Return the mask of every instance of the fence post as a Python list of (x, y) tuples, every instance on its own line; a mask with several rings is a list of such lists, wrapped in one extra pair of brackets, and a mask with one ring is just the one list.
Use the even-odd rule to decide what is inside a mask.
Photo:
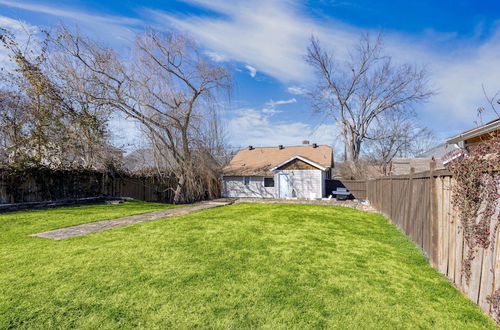
[(410, 224), (412, 224), (411, 219), (412, 210), (413, 188), (413, 177), (415, 172), (415, 168), (411, 166), (410, 170), (408, 184), (408, 190), (409, 188), (408, 195), (408, 204), (407, 202), (408, 207), (406, 217), (406, 222), (405, 230), (406, 234), (410, 236), (413, 240), (413, 232), (410, 228)]
[(436, 167), (436, 162), (434, 158), (430, 164), (430, 206), (431, 240), (430, 245), (431, 263), (434, 268), (436, 268), (438, 263), (437, 261), (438, 253), (438, 242), (439, 238), (438, 227), (437, 201), (436, 186), (436, 180), (434, 176), (434, 172)]
[(369, 191), (370, 187), (369, 183), (369, 179), (366, 179), (365, 182), (365, 201), (368, 201), (370, 204), (371, 206), (372, 202), (371, 199), (369, 197)]

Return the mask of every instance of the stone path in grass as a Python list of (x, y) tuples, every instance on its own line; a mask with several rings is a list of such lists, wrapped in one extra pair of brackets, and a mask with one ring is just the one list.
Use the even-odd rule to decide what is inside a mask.
[(33, 234), (31, 236), (39, 237), (57, 240), (78, 236), (124, 226), (162, 218), (174, 217), (188, 214), (197, 211), (228, 205), (231, 202), (225, 201), (210, 201), (206, 202), (202, 202), (196, 205), (171, 209), (136, 215), (120, 218), (89, 223), (64, 228)]
[(367, 203), (351, 200), (342, 201), (338, 201), (334, 199), (329, 200), (325, 199), (318, 200), (298, 199), (283, 199), (261, 198), (238, 198), (234, 200), (233, 204), (244, 203), (254, 203), (277, 204), (306, 204), (313, 205), (336, 206), (340, 206), (347, 207), (355, 209), (366, 212), (376, 213), (375, 209)]

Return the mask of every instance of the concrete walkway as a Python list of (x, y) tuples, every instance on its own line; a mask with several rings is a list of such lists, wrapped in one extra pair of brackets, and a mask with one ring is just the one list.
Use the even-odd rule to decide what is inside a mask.
[(207, 201), (191, 206), (171, 209), (136, 215), (126, 217), (83, 224), (49, 231), (33, 234), (31, 236), (46, 238), (57, 240), (73, 237), (106, 230), (147, 221), (184, 215), (197, 211), (223, 206), (230, 204), (230, 202), (222, 201)]

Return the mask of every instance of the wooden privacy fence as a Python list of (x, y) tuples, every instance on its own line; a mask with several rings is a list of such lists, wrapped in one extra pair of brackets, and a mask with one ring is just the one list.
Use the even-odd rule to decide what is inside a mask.
[(167, 189), (174, 187), (176, 182), (173, 178), (165, 183), (154, 177), (146, 177), (81, 170), (65, 170), (31, 169), (22, 171), (0, 170), (0, 203), (42, 202), (43, 201), (76, 198), (106, 196), (112, 196), (129, 197), (140, 200), (154, 202), (173, 202), (173, 189)]
[(366, 181), (364, 180), (340, 180), (343, 184), (354, 197), (355, 198), (359, 200), (366, 200)]
[[(467, 257), (468, 247), (464, 242), (463, 229), (451, 202), (451, 188), (454, 183), (451, 173), (445, 170), (432, 171), (432, 164), (430, 171), (414, 174), (403, 176), (382, 177), (364, 182), (366, 188), (365, 197), (375, 209), (383, 214), (418, 245), (428, 258), (432, 266), (445, 276), (468, 297), (477, 304), (490, 316), (495, 316), (493, 308), (488, 301), (488, 297), (500, 288), (500, 229), (496, 233), (495, 245), (485, 249), (479, 247), (471, 264), (471, 275), (468, 281), (462, 274), (462, 266)], [(491, 222), (491, 233), (498, 224), (500, 208), (500, 201)], [(359, 199), (363, 199), (362, 184), (360, 183), (353, 192), (354, 196)], [(349, 188), (350, 181), (342, 181)]]

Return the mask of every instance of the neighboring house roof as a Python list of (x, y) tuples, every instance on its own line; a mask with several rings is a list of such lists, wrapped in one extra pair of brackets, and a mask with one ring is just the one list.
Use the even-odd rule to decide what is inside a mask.
[(448, 139), (447, 142), (449, 144), (456, 144), (462, 141), (474, 138), (494, 131), (496, 130), (500, 130), (500, 118), (499, 118), (481, 126), (467, 130), (455, 136)]
[[(360, 173), (356, 173), (360, 175), (359, 179), (371, 179), (380, 177), (383, 175), (379, 165), (371, 164), (365, 161), (357, 164), (360, 167), (359, 171)], [(355, 171), (350, 167), (354, 165), (349, 162), (347, 163), (341, 162), (336, 162), (335, 167), (332, 171), (332, 178), (337, 179), (354, 179), (352, 176), (359, 170)]]
[(311, 145), (303, 145), (301, 146), (286, 146), (282, 148), (277, 147), (265, 147), (247, 148), (239, 151), (233, 158), (229, 164), (223, 170), (224, 176), (240, 176), (244, 175), (249, 176), (273, 175), (273, 168), (281, 166), (289, 161), (293, 160), (295, 156), (299, 156), (321, 167), (326, 168), (333, 166), (333, 151), (330, 146), (322, 145), (315, 146)]
[[(405, 175), (410, 173), (410, 168), (414, 168), (416, 173), (427, 171), (430, 169), (430, 164), (432, 160), (431, 158), (393, 158), (391, 166), (391, 175)], [(445, 168), (441, 162), (436, 162), (436, 169), (440, 169)]]
[(416, 158), (430, 158), (434, 157), (437, 161), (441, 159), (447, 154), (452, 151), (456, 149), (456, 146), (452, 146), (445, 143), (442, 143), (416, 156)]

